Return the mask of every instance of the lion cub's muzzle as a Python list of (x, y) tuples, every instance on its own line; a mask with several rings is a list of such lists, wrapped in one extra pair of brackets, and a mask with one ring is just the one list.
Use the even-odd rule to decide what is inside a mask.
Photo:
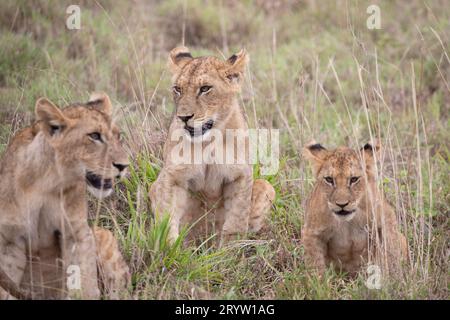
[(188, 132), (191, 137), (202, 136), (211, 129), (214, 125), (214, 121), (211, 119), (203, 123), (201, 127), (192, 127), (188, 125), (186, 122), (184, 129)]
[(91, 172), (87, 172), (86, 175), (86, 180), (89, 186), (99, 190), (105, 190), (103, 191), (111, 190), (113, 186), (113, 182), (112, 179), (107, 179), (103, 178), (99, 175), (95, 174)]
[(119, 179), (123, 177), (128, 164), (122, 163), (123, 164), (113, 163), (113, 166), (119, 171), (113, 178), (112, 176), (106, 177), (87, 170), (86, 177), (86, 181), (88, 186), (88, 190), (95, 196), (99, 198), (103, 198), (109, 196), (113, 191), (113, 187), (114, 179)]
[(353, 213), (355, 213), (356, 209), (354, 205), (354, 203), (350, 202), (341, 203), (337, 202), (334, 203), (328, 202), (328, 205), (333, 214), (339, 218), (343, 218), (348, 219), (352, 217)]
[(342, 210), (344, 209), (338, 211), (334, 211), (335, 214), (339, 216), (347, 216), (353, 213), (356, 210)]

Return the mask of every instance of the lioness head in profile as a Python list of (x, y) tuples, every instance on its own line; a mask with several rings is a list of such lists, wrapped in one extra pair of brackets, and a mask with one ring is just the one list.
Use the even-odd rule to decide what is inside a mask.
[(112, 109), (109, 97), (104, 92), (92, 95), (87, 103), (71, 105), (63, 109), (59, 109), (56, 105), (46, 98), (37, 99), (35, 110), (37, 123), (40, 130), (44, 133), (44, 137), (53, 150), (57, 169), (62, 177), (63, 182), (86, 181), (89, 191), (97, 197), (102, 198), (112, 194), (114, 180), (123, 176), (125, 170), (129, 164), (127, 156), (121, 145), (120, 138), (120, 132), (117, 126), (113, 124), (111, 117)]
[(374, 148), (371, 144), (367, 144), (360, 150), (354, 150), (347, 147), (340, 147), (334, 150), (328, 150), (319, 144), (314, 143), (305, 147), (303, 151), (304, 156), (311, 162), (314, 174), (316, 178), (316, 183), (322, 192), (326, 195), (327, 203), (330, 213), (338, 219), (349, 221), (356, 215), (362, 206), (365, 207), (366, 203), (361, 203), (361, 201), (369, 190), (368, 189), (373, 188), (375, 179), (374, 168), (375, 163), (374, 154), (378, 149), (378, 147)]
[(176, 113), (177, 119), (187, 132), (188, 136), (192, 138), (207, 135), (208, 131), (213, 128), (221, 129), (220, 124), (227, 116), (236, 96), (240, 89), (244, 71), (248, 60), (248, 56), (244, 49), (233, 55), (227, 60), (222, 60), (212, 56), (199, 57), (193, 58), (187, 47), (177, 47), (170, 52), (168, 61), (168, 65), (173, 77), (173, 84), (172, 88), (174, 101), (176, 106)]

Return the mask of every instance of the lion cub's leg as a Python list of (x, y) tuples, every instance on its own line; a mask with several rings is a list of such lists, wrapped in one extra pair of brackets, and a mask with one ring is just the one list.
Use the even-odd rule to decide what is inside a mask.
[(70, 223), (71, 228), (68, 231), (64, 241), (63, 255), (63, 259), (66, 269), (71, 266), (77, 267), (80, 272), (81, 279), (80, 287), (69, 288), (69, 298), (95, 299), (99, 299), (100, 295), (100, 291), (98, 287), (98, 282), (96, 256), (96, 247), (93, 232), (86, 222), (88, 221), (75, 220)]
[(262, 179), (258, 179), (254, 181), (252, 190), (251, 207), (249, 223), (249, 232), (257, 232), (265, 226), (267, 217), (270, 211), (271, 206), (275, 198), (275, 191), (272, 185), (267, 181)]
[[(24, 241), (17, 243), (10, 243), (6, 244), (0, 240), (0, 265), (2, 269), (6, 274), (17, 286), (17, 290), (18, 289), (22, 279), (27, 262), (26, 249), (26, 245)], [(0, 287), (0, 300), (13, 299), (18, 298), (10, 295), (10, 294)], [(4, 279), (0, 279), (0, 282)]]
[(118, 299), (127, 295), (127, 289), (130, 282), (130, 274), (128, 266), (119, 250), (117, 241), (112, 233), (108, 230), (102, 228), (94, 227), (93, 229), (96, 242), (97, 258), (97, 262), (99, 277), (99, 285), (101, 289), (102, 295), (110, 299)]
[(66, 273), (63, 269), (63, 265), (60, 257), (60, 248), (58, 244), (57, 245), (40, 248), (36, 255), (28, 256), (27, 266), (25, 270), (24, 277), (22, 278), (21, 289), (32, 292), (33, 299), (60, 299), (64, 298), (63, 291), (64, 285), (64, 281), (66, 278)]
[(305, 254), (305, 263), (307, 267), (315, 271), (320, 275), (324, 273), (326, 269), (327, 259), (327, 243), (322, 237), (320, 231), (316, 231), (305, 227), (302, 231), (302, 240), (304, 248)]
[(408, 259), (408, 246), (406, 237), (400, 232), (395, 211), (385, 200), (381, 209), (376, 211), (377, 224), (379, 227), (379, 234), (381, 241), (381, 247), (376, 249), (381, 250), (382, 254), (386, 254), (388, 270), (394, 274), (400, 272), (402, 262), (406, 262)]
[(153, 211), (157, 220), (162, 218), (165, 214), (169, 214), (170, 219), (169, 232), (169, 241), (174, 242), (178, 237), (182, 224), (191, 222), (192, 218), (198, 214), (195, 211), (201, 210), (201, 204), (189, 191), (175, 184), (170, 183), (162, 173), (159, 178), (152, 184), (149, 194)]
[(235, 180), (223, 186), (224, 212), (224, 221), (220, 237), (220, 243), (226, 242), (232, 239), (237, 235), (246, 233), (248, 230), (251, 207), (251, 203), (253, 184), (253, 180), (252, 175), (244, 174)]

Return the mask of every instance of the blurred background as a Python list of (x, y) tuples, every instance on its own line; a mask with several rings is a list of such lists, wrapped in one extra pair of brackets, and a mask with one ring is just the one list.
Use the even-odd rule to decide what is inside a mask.
[[(450, 7), (448, 1), (300, 1), (238, 0), (54, 1), (3, 0), (0, 4), (0, 152), (4, 150), (13, 134), (32, 121), (34, 104), (38, 97), (45, 96), (62, 106), (77, 101), (86, 101), (91, 91), (106, 91), (115, 104), (115, 116), (125, 132), (125, 142), (135, 164), (116, 196), (107, 203), (90, 203), (96, 222), (114, 229), (133, 271), (134, 297), (143, 298), (448, 298), (450, 175), (449, 159), (450, 63)], [(250, 61), (240, 99), (251, 127), (280, 128), (280, 171), (269, 179), (278, 192), (269, 230), (262, 239), (217, 251), (201, 248), (174, 248), (161, 246), (164, 228), (147, 232), (152, 225), (146, 192), (161, 167), (161, 148), (173, 110), (170, 79), (166, 66), (168, 51), (180, 44), (188, 46), (194, 56), (209, 54), (225, 58), (245, 47), (249, 54)], [(380, 186), (397, 209), (402, 230), (407, 234), (412, 251), (410, 264), (402, 281), (386, 285), (382, 291), (369, 291), (364, 284), (364, 277), (349, 281), (331, 273), (326, 280), (309, 279), (304, 272), (303, 254), (299, 238), (303, 221), (304, 201), (313, 184), (311, 172), (300, 156), (302, 144), (314, 139), (329, 147), (345, 144), (356, 148), (376, 137), (381, 139), (384, 150), (381, 166)], [(74, 4), (79, 5), (81, 30), (70, 30), (66, 27), (67, 7)], [(374, 4), (380, 8), (381, 28), (372, 30), (367, 27), (367, 8)]]

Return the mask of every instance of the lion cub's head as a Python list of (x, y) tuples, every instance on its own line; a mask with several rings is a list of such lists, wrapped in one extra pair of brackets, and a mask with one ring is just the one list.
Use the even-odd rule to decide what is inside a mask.
[(313, 170), (319, 189), (327, 197), (327, 204), (330, 211), (335, 217), (348, 221), (352, 219), (358, 212), (361, 201), (366, 194), (367, 189), (374, 185), (375, 176), (374, 171), (375, 163), (374, 152), (378, 151), (379, 147), (374, 148), (371, 144), (366, 144), (362, 149), (357, 151), (346, 147), (340, 147), (334, 150), (327, 150), (322, 145), (313, 143), (305, 147), (303, 151), (304, 156), (312, 163)]
[(173, 95), (176, 107), (176, 111), (177, 121), (184, 127), (191, 138), (203, 136), (212, 128), (220, 128), (220, 122), (227, 117), (234, 102), (236, 95), (240, 88), (242, 78), (248, 58), (245, 50), (242, 50), (225, 61), (212, 56), (199, 57), (194, 58), (186, 47), (177, 47), (170, 52), (168, 61), (168, 65), (173, 77)]
[(101, 198), (112, 194), (114, 179), (121, 177), (129, 164), (128, 158), (121, 145), (119, 128), (112, 123), (111, 116), (112, 108), (110, 100), (106, 94), (99, 94), (93, 94), (88, 102), (84, 104), (76, 104), (60, 109), (46, 98), (40, 98), (36, 103), (35, 112), (38, 125), (48, 143), (54, 151), (57, 168), (64, 181), (71, 182), (79, 180), (86, 181), (90, 192)]

